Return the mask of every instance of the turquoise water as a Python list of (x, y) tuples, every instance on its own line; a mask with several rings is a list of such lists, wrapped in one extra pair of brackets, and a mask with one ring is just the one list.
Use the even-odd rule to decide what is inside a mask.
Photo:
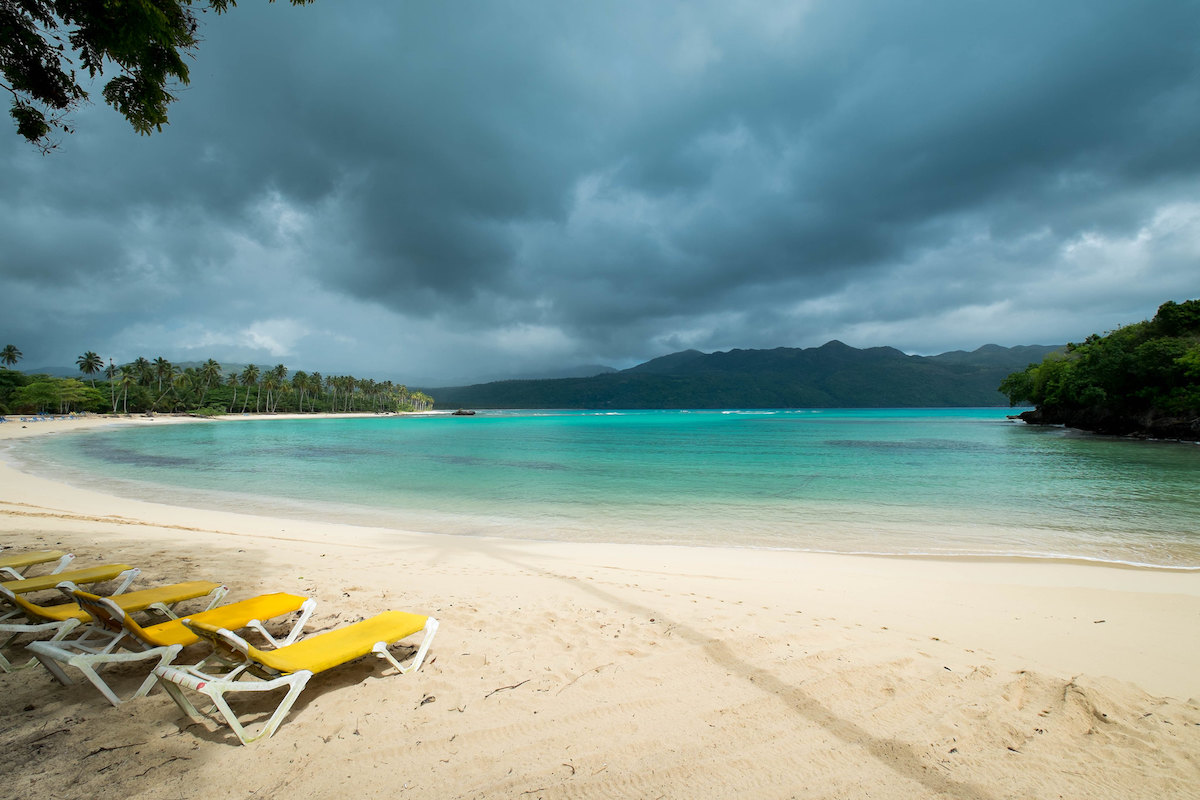
[(164, 502), (445, 533), (539, 539), (747, 546), (862, 553), (1068, 557), (1150, 565), (1200, 567), (1200, 446), (1117, 440), (1010, 422), (1007, 409), (495, 413), (466, 418), (446, 416), (295, 420), (256, 420), (134, 427), (22, 440), (10, 453), (26, 468), (117, 493)]

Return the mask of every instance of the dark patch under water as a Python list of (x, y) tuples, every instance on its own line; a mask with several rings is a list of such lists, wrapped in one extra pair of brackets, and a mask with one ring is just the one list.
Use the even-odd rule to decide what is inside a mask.
[(106, 446), (98, 446), (94, 444), (88, 443), (81, 446), (91, 457), (103, 462), (133, 466), (158, 467), (178, 467), (199, 466), (196, 459), (182, 456), (171, 455), (149, 454), (125, 448)]

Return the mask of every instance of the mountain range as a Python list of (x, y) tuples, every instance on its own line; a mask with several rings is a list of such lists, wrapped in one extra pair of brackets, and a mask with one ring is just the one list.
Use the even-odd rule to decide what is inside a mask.
[(944, 407), (1008, 406), (1007, 398), (996, 389), (1002, 379), (1064, 346), (1033, 345), (1006, 347), (990, 344), (971, 351), (954, 351), (932, 356), (909, 355), (890, 347), (858, 349), (835, 340), (814, 348), (784, 348), (704, 353), (693, 349), (674, 353), (623, 370), (583, 377), (531, 380), (509, 380), (455, 387), (423, 388), (436, 399), (437, 408), (612, 408), (617, 409), (719, 408)]

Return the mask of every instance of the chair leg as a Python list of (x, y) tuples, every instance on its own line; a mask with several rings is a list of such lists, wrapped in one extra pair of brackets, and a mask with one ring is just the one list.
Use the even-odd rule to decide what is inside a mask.
[(34, 642), (27, 646), (27, 650), (34, 654), (34, 658), (42, 664), (62, 685), (67, 686), (73, 685), (74, 681), (70, 677), (62, 668), (58, 659), (47, 654), (40, 648), (35, 646), (42, 643)]
[(205, 717), (182, 691), (176, 679), (157, 668), (151, 673), (170, 697), (189, 718), (196, 722), (202, 721)]
[(117, 578), (118, 584), (108, 592), (108, 596), (118, 595), (124, 593), (140, 573), (140, 568), (132, 568), (121, 573)]
[[(224, 683), (210, 684), (202, 690), (209, 695), (243, 744), (249, 744), (261, 738), (270, 738), (281, 724), (313, 673), (306, 671), (296, 673), (262, 683)], [(250, 735), (237, 719), (236, 715), (225, 700), (224, 695), (229, 692), (250, 691), (269, 691), (287, 685), (288, 691), (275, 710), (257, 734)]]
[(251, 620), (244, 626), (254, 629), (260, 634), (276, 649), (294, 643), (301, 635), (304, 627), (316, 606), (316, 601), (310, 598), (304, 601), (299, 610), (299, 616), (293, 624), (285, 638), (281, 640), (276, 639), (265, 627), (261, 620)]
[[(9, 673), (13, 672), (20, 667), (13, 665), (11, 661), (4, 656), (2, 652), (0, 652), (0, 672)], [(24, 664), (23, 666), (28, 666), (28, 664)]]
[(65, 569), (75, 558), (74, 554), (68, 553), (62, 556), (55, 564), (48, 574), (57, 574)]
[(376, 643), (372, 650), (375, 654), (387, 660), (402, 673), (407, 673), (419, 669), (425, 658), (440, 623), (434, 618), (428, 617), (425, 624), (422, 641), (417, 652), (409, 661), (407, 665), (401, 664), (391, 653), (388, 648), (388, 644), (384, 642)]

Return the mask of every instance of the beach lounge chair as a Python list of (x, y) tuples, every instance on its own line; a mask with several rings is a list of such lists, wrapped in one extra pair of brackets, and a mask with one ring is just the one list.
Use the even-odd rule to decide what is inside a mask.
[[(231, 668), (221, 675), (208, 674), (195, 667), (158, 666), (153, 670), (163, 687), (189, 718), (199, 721), (204, 718), (183, 692), (184, 688), (206, 695), (243, 744), (273, 735), (312, 676), (372, 653), (388, 661), (402, 673), (418, 669), (424, 660), (438, 627), (435, 618), (391, 610), (371, 618), (313, 636), (275, 650), (259, 650), (231, 631), (187, 617), (182, 623), (213, 645), (215, 656)], [(240, 692), (268, 692), (284, 688), (288, 691), (258, 733), (251, 735), (240, 722), (225, 698), (225, 694)], [(387, 648), (422, 630), (424, 634), (418, 650), (406, 664), (401, 664)], [(248, 676), (259, 679), (247, 681), (239, 680)]]
[(118, 594), (124, 591), (140, 573), (140, 569), (124, 564), (106, 564), (31, 577), (23, 577), (0, 582), (1, 586), (15, 594), (26, 594), (54, 589), (64, 580), (69, 580), (78, 585), (87, 585), (117, 580), (118, 584), (111, 593)]
[(74, 555), (58, 550), (37, 550), (39, 551), (10, 552), (0, 553), (0, 576), (6, 576), (14, 581), (24, 578), (23, 571), (34, 565), (55, 562), (48, 574), (60, 572), (74, 559)]
[[(110, 636), (97, 642), (90, 638), (74, 640), (36, 641), (27, 645), (27, 649), (65, 686), (74, 683), (64, 670), (63, 664), (77, 668), (113, 706), (146, 694), (155, 686), (156, 677), (152, 671), (132, 695), (122, 699), (97, 671), (106, 664), (145, 661), (155, 661), (157, 666), (169, 665), (183, 648), (198, 641), (199, 637), (175, 618), (144, 627), (113, 599), (84, 592), (66, 581), (59, 587), (90, 615), (94, 627), (103, 628)], [(275, 647), (284, 646), (295, 641), (315, 606), (315, 600), (285, 592), (262, 595), (195, 614), (190, 618), (228, 629), (254, 628)], [(276, 618), (299, 611), (299, 616), (282, 639), (278, 640), (265, 628), (262, 621)]]
[[(61, 641), (83, 623), (92, 621), (90, 615), (74, 602), (52, 605), (38, 605), (0, 584), (0, 598), (19, 608), (26, 621), (7, 619), (0, 621), (0, 672), (8, 672), (37, 663), (36, 656), (21, 665), (13, 665), (3, 654), (3, 649), (19, 636), (30, 635), (40, 638), (50, 635), (50, 641)], [(127, 592), (113, 598), (120, 608), (130, 612), (152, 609), (170, 618), (177, 618), (173, 608), (183, 601), (208, 596), (210, 601), (205, 611), (215, 606), (228, 590), (225, 586), (213, 582), (194, 581)], [(111, 638), (101, 627), (90, 626), (80, 634), (80, 639)]]
[[(79, 585), (89, 585), (113, 581), (117, 584), (110, 590), (109, 595), (118, 595), (124, 592), (141, 571), (126, 564), (109, 564), (68, 571), (47, 575), (0, 582), (0, 588), (12, 594), (22, 595), (45, 591), (56, 588), (61, 581), (68, 580)], [(4, 593), (0, 594), (0, 622), (22, 614), (22, 609), (15, 603), (8, 600)]]

